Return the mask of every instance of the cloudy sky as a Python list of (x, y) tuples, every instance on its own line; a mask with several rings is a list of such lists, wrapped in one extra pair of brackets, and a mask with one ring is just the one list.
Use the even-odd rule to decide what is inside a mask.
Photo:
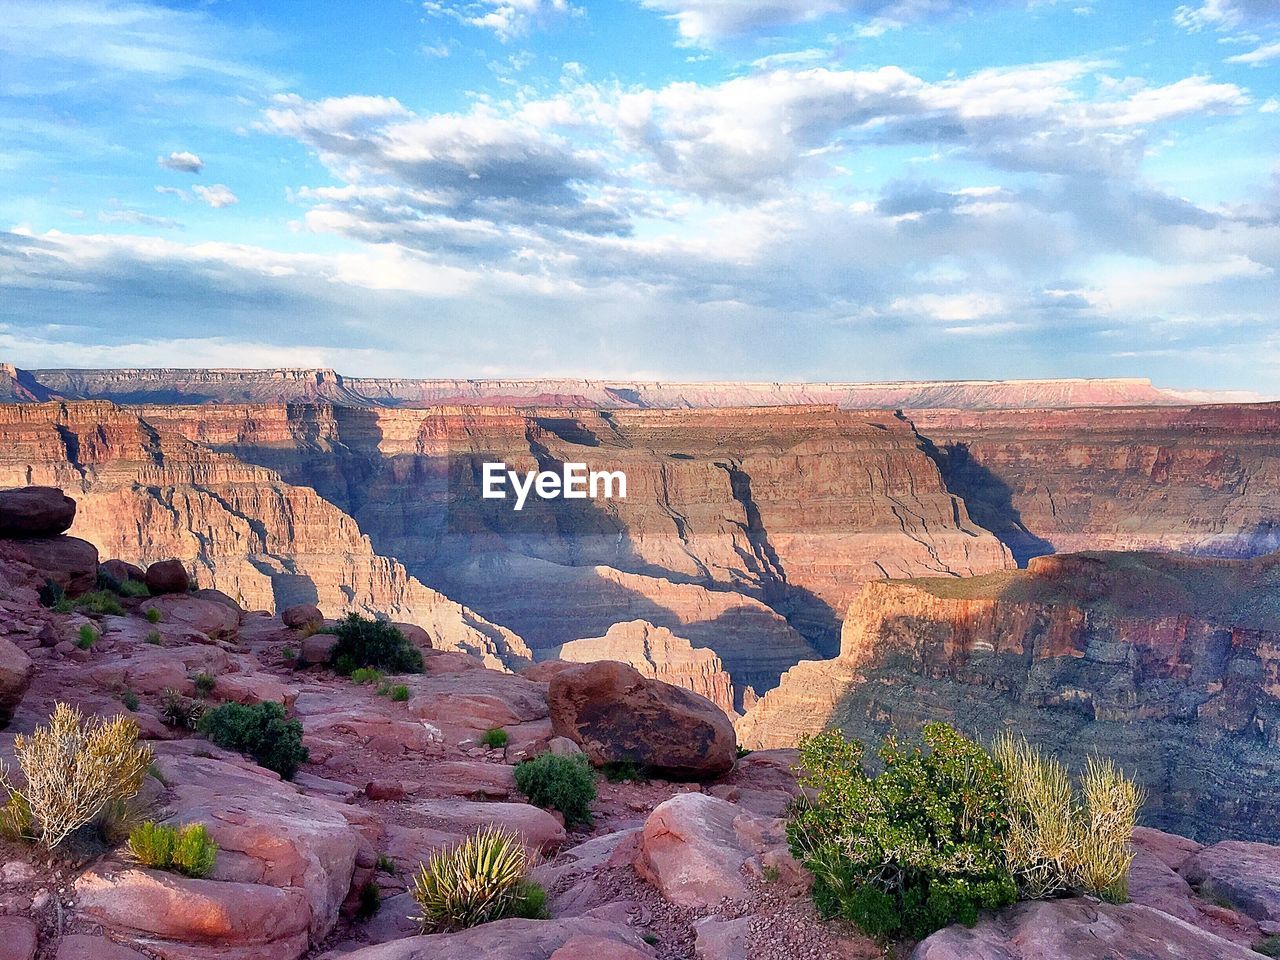
[(1280, 392), (1280, 10), (1277, 0), (521, 0), (373, 0), (296, 3), (3, 0), (0, 27), (0, 358), (24, 366), (331, 366), (352, 374), (437, 376), (584, 375), (666, 378), (847, 379), (1150, 376), (1163, 385)]

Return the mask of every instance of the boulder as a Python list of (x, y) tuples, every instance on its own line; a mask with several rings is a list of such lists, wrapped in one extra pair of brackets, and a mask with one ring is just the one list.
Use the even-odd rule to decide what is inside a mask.
[(1085, 898), (1025, 903), (982, 920), (972, 928), (954, 925), (927, 937), (911, 954), (911, 960), (1174, 960), (1259, 960), (1256, 953), (1154, 909), (1137, 904), (1112, 905)]
[(748, 918), (727, 919), (713, 916), (696, 921), (694, 925), (696, 937), (694, 948), (696, 960), (747, 960), (747, 943), (750, 931)]
[(38, 945), (38, 932), (35, 922), (26, 917), (16, 916), (0, 916), (0, 960), (31, 960), (35, 957)]
[(575, 668), (578, 664), (561, 660), (548, 660), (531, 665), (520, 670), (519, 674), (527, 679), (539, 682), (549, 682), (552, 678), (565, 670)]
[(480, 761), (447, 761), (433, 765), (431, 775), (422, 789), (426, 795), (436, 797), (459, 797), (488, 800), (506, 800), (517, 792), (513, 765)]
[(579, 916), (616, 901), (617, 893), (603, 875), (613, 868), (625, 867), (633, 862), (640, 845), (641, 829), (635, 828), (593, 838), (569, 848), (554, 859), (535, 868), (532, 877), (549, 893), (549, 910), (554, 917)]
[(190, 576), (181, 560), (171, 559), (153, 563), (147, 568), (145, 578), (146, 584), (153, 595), (186, 593), (190, 586)]
[(288, 707), (295, 702), (299, 694), (298, 688), (282, 682), (277, 678), (269, 674), (258, 672), (218, 675), (214, 695), (219, 700), (249, 705), (266, 702), (276, 702)]
[(645, 822), (634, 864), (637, 872), (659, 890), (665, 899), (679, 906), (712, 907), (725, 898), (745, 900), (749, 893), (742, 872), (744, 866), (759, 877), (766, 863), (779, 869), (779, 877), (789, 888), (803, 873), (787, 853), (783, 821), (761, 818), (726, 801), (700, 793), (679, 794), (659, 805)]
[(403, 622), (393, 622), (391, 625), (400, 631), (404, 637), (420, 651), (433, 650), (433, 644), (430, 636), (424, 628), (415, 624)]
[(99, 568), (102, 573), (119, 583), (123, 584), (128, 581), (135, 581), (145, 583), (145, 571), (140, 567), (118, 559), (110, 559), (101, 563)]
[(1133, 843), (1135, 847), (1148, 853), (1164, 863), (1173, 870), (1177, 870), (1194, 854), (1204, 848), (1202, 844), (1188, 838), (1147, 827), (1137, 826), (1133, 832)]
[[(638, 933), (623, 925), (596, 918), (579, 917), (559, 920), (541, 921), (510, 919), (488, 923), (455, 933), (409, 937), (341, 954), (342, 960), (504, 960), (577, 960), (588, 956), (592, 960), (639, 960), (651, 960), (653, 954)], [(558, 953), (569, 944), (574, 944), (569, 954)], [(580, 952), (588, 946), (592, 949), (589, 954)]]
[(1260, 922), (1280, 922), (1280, 847), (1243, 841), (1225, 841), (1198, 851), (1181, 866), (1180, 873), (1205, 899), (1225, 901), (1241, 912)]
[(184, 593), (177, 593), (152, 597), (144, 602), (141, 608), (144, 613), (153, 609), (157, 611), (161, 622), (168, 627), (181, 627), (214, 640), (229, 640), (236, 637), (240, 622), (239, 608), (233, 609), (220, 602)]
[(321, 629), (324, 625), (325, 619), (321, 611), (313, 604), (298, 604), (289, 607), (282, 611), (280, 615), (281, 621), (290, 629), (315, 631)]
[(324, 633), (315, 633), (302, 640), (299, 659), (304, 664), (309, 665), (326, 664), (330, 662), (333, 649), (340, 639), (335, 635)]
[(436, 830), (462, 836), (468, 835), (483, 827), (492, 826), (505, 827), (518, 833), (531, 850), (545, 854), (558, 849), (566, 839), (565, 829), (560, 821), (545, 810), (527, 803), (499, 802), (474, 802), (467, 799), (445, 799), (420, 800), (409, 808), (424, 820), (427, 826)]
[(712, 702), (688, 690), (644, 677), (631, 666), (612, 661), (598, 661), (561, 671), (550, 679), (548, 701), (554, 734), (576, 741), (593, 764), (599, 767), (611, 762), (629, 761), (672, 779), (711, 779), (729, 772), (735, 763), (737, 743), (733, 725), (726, 714)]
[(76, 502), (64, 494), (62, 490), (54, 487), (31, 486), (0, 491), (0, 537), (12, 538), (52, 536), (63, 533), (72, 526), (76, 513)]
[(7, 724), (30, 684), (33, 671), (33, 661), (24, 651), (7, 639), (0, 638), (0, 728)]
[(98, 551), (94, 545), (78, 538), (63, 536), (17, 539), (10, 540), (11, 555), (33, 567), (44, 578), (53, 581), (69, 594), (76, 595), (95, 589), (97, 581), (98, 563)]
[(548, 748), (548, 752), (557, 756), (572, 756), (582, 754), (582, 749), (576, 742), (566, 737), (556, 736), (549, 741)]
[(1157, 857), (1137, 847), (1131, 866), (1128, 883), (1130, 902), (1141, 904), (1185, 921), (1206, 931), (1243, 946), (1251, 946), (1262, 937), (1255, 921), (1228, 908), (1211, 903), (1197, 897), (1185, 879)]
[(210, 588), (195, 590), (192, 596), (222, 604), (235, 613), (238, 618), (242, 618), (244, 613), (243, 609), (237, 601), (222, 591)]

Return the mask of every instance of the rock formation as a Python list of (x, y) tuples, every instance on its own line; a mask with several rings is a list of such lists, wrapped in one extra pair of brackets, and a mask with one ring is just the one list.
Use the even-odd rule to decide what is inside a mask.
[(688, 689), (712, 701), (728, 713), (733, 713), (734, 705), (732, 682), (720, 659), (712, 650), (695, 648), (688, 640), (677, 636), (669, 630), (641, 620), (614, 624), (603, 637), (585, 638), (552, 648), (549, 655), (554, 659), (582, 663), (610, 660), (626, 663), (646, 677)]
[(1097, 750), (1135, 771), (1152, 795), (1146, 811), (1151, 823), (1200, 840), (1236, 836), (1280, 840), (1280, 554), (1247, 561), (1206, 560), (1159, 554), (1099, 553), (1039, 558), (1026, 570), (961, 580), (932, 579), (867, 584), (845, 617), (840, 658), (797, 666), (738, 723), (744, 745), (792, 746), (797, 735), (835, 724), (853, 736), (876, 741), (891, 728), (914, 730), (930, 719), (947, 719), (984, 738), (1006, 729), (1024, 734), (1076, 766)]

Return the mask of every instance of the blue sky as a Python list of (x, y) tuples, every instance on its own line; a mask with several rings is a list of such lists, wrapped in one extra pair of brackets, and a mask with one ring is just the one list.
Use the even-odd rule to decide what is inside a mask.
[(1280, 6), (1272, 0), (1192, 0), (1188, 3), (1103, 0), (441, 0), (255, 4), (5, 0), (0, 37), (0, 357), (23, 366), (331, 366), (350, 374), (430, 376), (580, 375), (664, 378), (849, 379), (1147, 376), (1168, 385), (1280, 393)]

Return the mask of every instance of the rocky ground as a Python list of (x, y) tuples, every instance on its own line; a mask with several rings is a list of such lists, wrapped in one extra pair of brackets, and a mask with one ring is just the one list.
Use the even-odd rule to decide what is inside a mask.
[[(781, 816), (797, 792), (790, 750), (759, 751), (735, 760), (732, 727), (710, 702), (617, 665), (538, 664), (521, 675), (490, 669), (468, 653), (436, 650), (425, 631), (408, 631), (425, 656), (424, 674), (391, 678), (409, 688), (407, 700), (395, 701), (319, 666), (330, 638), (312, 633), (318, 611), (290, 610), (281, 618), (243, 610), (217, 591), (189, 591), (182, 570), (152, 568), (150, 599), (122, 599), (123, 616), (54, 613), (40, 604), (37, 590), (49, 578), (77, 591), (93, 583), (99, 564), (93, 546), (58, 534), (57, 503), (16, 531), (0, 498), (0, 719), (0, 756), (12, 767), (12, 737), (44, 722), (56, 701), (71, 702), (92, 715), (132, 715), (155, 750), (156, 764), (138, 800), (148, 818), (205, 823), (221, 850), (213, 875), (201, 881), (138, 867), (119, 849), (79, 842), (51, 857), (28, 845), (0, 841), (0, 960), (214, 960), (278, 960), (342, 956), (357, 960), (606, 960), (702, 960), (874, 958), (883, 950), (842, 924), (818, 921), (807, 894), (806, 874), (787, 853)], [(1115, 907), (1082, 898), (1024, 905), (968, 930), (951, 928), (897, 954), (923, 960), (1048, 960), (1052, 958), (1257, 958), (1252, 949), (1280, 933), (1280, 848), (1231, 841), (1206, 848), (1167, 834), (1143, 830), (1131, 881), (1132, 903)], [(487, 823), (514, 827), (541, 860), (534, 877), (548, 890), (551, 920), (502, 920), (459, 933), (419, 935), (406, 887), (418, 862)], [(214, 678), (210, 701), (280, 701), (302, 724), (310, 758), (292, 782), (163, 721), (160, 700), (169, 688), (194, 697), (198, 674)], [(515, 787), (514, 763), (550, 749), (584, 752), (598, 762), (613, 743), (636, 739), (656, 717), (670, 729), (636, 746), (665, 779), (600, 784), (592, 825), (567, 830), (559, 816), (527, 803)], [(382, 904), (373, 918), (357, 919), (362, 890), (375, 884)], [(508, 732), (505, 749), (485, 749), (479, 737), (493, 726)], [(101, 635), (87, 650), (74, 642), (86, 623)], [(593, 721), (582, 706), (604, 696), (614, 697)], [(112, 565), (112, 576), (145, 574)]]

